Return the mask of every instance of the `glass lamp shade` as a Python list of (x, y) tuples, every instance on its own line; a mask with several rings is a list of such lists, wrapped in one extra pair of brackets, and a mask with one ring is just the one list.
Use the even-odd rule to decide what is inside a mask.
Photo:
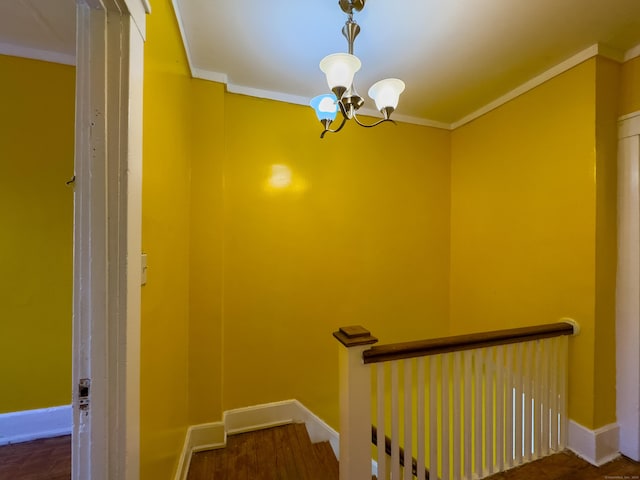
[(337, 112), (337, 100), (335, 94), (325, 94), (314, 97), (310, 102), (310, 106), (314, 109), (319, 121), (328, 120), (332, 121), (336, 118)]
[(352, 84), (354, 75), (361, 68), (361, 62), (356, 56), (345, 53), (335, 53), (327, 56), (320, 61), (320, 68), (326, 75), (328, 85), (331, 90), (337, 87), (342, 87), (347, 90)]
[(390, 106), (394, 111), (398, 103), (400, 94), (405, 90), (405, 83), (401, 80), (394, 78), (389, 78), (377, 82), (370, 88), (368, 94), (376, 102), (376, 108), (381, 111)]

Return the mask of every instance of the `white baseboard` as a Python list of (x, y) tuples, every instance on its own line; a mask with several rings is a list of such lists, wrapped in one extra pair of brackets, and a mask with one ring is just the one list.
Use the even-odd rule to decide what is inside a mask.
[(39, 439), (71, 434), (73, 425), (72, 410), (71, 404), (63, 406), (15, 412), (0, 414), (0, 446), (9, 444), (29, 441)]
[(339, 450), (339, 434), (297, 400), (288, 400), (283, 401), (224, 411), (222, 422), (218, 422), (192, 426), (188, 429), (175, 476), (175, 480), (186, 480), (192, 453), (199, 451), (224, 447), (227, 435), (231, 435), (268, 428), (291, 423), (305, 423), (308, 432), (312, 443), (316, 443), (328, 440), (337, 458)]
[(618, 446), (619, 434), (619, 427), (617, 423), (610, 424), (592, 431), (572, 420), (569, 420), (568, 433), (568, 448), (581, 457), (590, 463), (596, 466), (600, 466), (616, 458), (620, 455)]
[(329, 441), (336, 456), (339, 450), (339, 434), (296, 399), (287, 400), (226, 411), (223, 416), (226, 433), (230, 435), (291, 423), (305, 423), (312, 443), (316, 443), (324, 441)]
[(226, 444), (226, 434), (223, 422), (215, 422), (188, 427), (175, 476), (175, 480), (186, 480), (190, 465), (191, 455), (195, 452), (224, 447)]

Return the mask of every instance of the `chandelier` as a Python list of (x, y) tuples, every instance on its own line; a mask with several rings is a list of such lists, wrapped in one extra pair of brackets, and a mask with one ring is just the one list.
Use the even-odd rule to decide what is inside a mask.
[[(353, 84), (354, 75), (361, 68), (361, 62), (353, 53), (353, 47), (355, 39), (360, 31), (360, 27), (353, 19), (353, 10), (360, 11), (364, 8), (365, 0), (339, 0), (339, 5), (348, 18), (341, 31), (347, 40), (349, 53), (334, 53), (323, 58), (320, 63), (320, 69), (325, 73), (328, 85), (332, 93), (317, 96), (311, 100), (310, 105), (314, 110), (324, 129), (320, 136), (322, 139), (327, 132), (335, 133), (340, 131), (344, 126), (347, 120), (353, 119), (358, 125), (369, 128), (388, 121), (396, 123), (389, 118), (397, 106), (400, 95), (405, 88), (404, 81), (394, 78), (389, 78), (377, 82), (368, 91), (369, 96), (374, 100), (376, 107), (382, 114), (383, 118), (372, 124), (364, 124), (358, 118), (356, 112), (364, 103), (364, 99), (358, 95)], [(337, 115), (339, 109), (342, 116), (340, 125), (334, 130), (330, 128)]]

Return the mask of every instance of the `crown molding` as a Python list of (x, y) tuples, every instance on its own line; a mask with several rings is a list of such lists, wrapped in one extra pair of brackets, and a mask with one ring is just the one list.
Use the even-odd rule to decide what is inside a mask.
[[(227, 91), (231, 93), (246, 95), (254, 97), (277, 101), (304, 106), (309, 106), (309, 98), (302, 96), (293, 95), (280, 92), (256, 89), (231, 83), (227, 83)], [(421, 118), (398, 114), (394, 114), (394, 120), (400, 122), (420, 125), (449, 130), (451, 129), (449, 124)], [(222, 78), (227, 76), (222, 74), (210, 72), (198, 71), (198, 78), (223, 82)], [(359, 116), (368, 116), (374, 118), (381, 118), (380, 112), (368, 108), (364, 108), (357, 111)]]
[[(401, 122), (443, 129), (452, 131), (476, 119), (539, 86), (549, 80), (573, 68), (583, 62), (596, 56), (600, 56), (621, 63), (625, 62), (640, 56), (640, 44), (625, 52), (620, 51), (604, 44), (600, 43), (588, 47), (494, 100), (477, 110), (451, 123), (395, 113), (394, 119)], [(179, 7), (179, 0), (172, 0), (173, 5), (186, 53), (192, 77), (226, 84), (228, 92), (300, 105), (307, 106), (310, 101), (307, 97), (237, 85), (229, 82), (227, 74), (198, 68), (193, 65), (183, 22)], [(370, 109), (361, 109), (359, 114), (374, 117), (379, 117), (379, 113)]]
[(192, 60), (190, 51), (191, 51), (187, 37), (183, 19), (179, 6), (179, 0), (172, 0), (172, 5), (181, 36), (183, 47), (187, 60), (188, 64), (192, 77), (197, 78), (201, 78), (213, 81), (220, 81), (218, 80), (214, 80), (196, 75), (195, 68)]
[(0, 54), (10, 56), (19, 57), (66, 65), (75, 66), (75, 54), (71, 54), (37, 49), (21, 46), (5, 43), (0, 43)]
[(190, 68), (193, 79), (194, 78), (220, 83), (228, 85), (228, 77), (226, 74), (197, 68), (190, 65)]
[(617, 50), (601, 44), (595, 44), (585, 49), (530, 80), (517, 87), (509, 92), (468, 115), (453, 123), (452, 128), (454, 130), (468, 123), (518, 97), (537, 87), (551, 79), (571, 69), (589, 59), (599, 55), (621, 63), (625, 56)]
[(638, 44), (625, 52), (624, 56), (624, 60), (625, 62), (631, 60), (640, 56), (640, 44)]
[[(424, 118), (415, 117), (396, 113), (394, 113), (393, 118), (396, 121), (412, 124), (431, 127), (441, 129), (449, 130), (453, 130), (452, 124), (447, 123)], [(379, 116), (379, 112), (375, 112), (373, 116)]]
[(227, 90), (232, 93), (240, 94), (260, 98), (279, 101), (299, 105), (309, 105), (309, 100), (307, 97), (280, 92), (264, 90), (238, 85), (231, 83), (227, 83)]

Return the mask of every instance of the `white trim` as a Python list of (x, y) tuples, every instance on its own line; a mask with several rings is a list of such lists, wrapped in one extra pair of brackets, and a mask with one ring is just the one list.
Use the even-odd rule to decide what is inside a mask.
[(618, 125), (618, 140), (629, 137), (640, 135), (640, 112), (635, 112), (619, 118)]
[(12, 56), (37, 60), (73, 66), (76, 62), (75, 54), (70, 54), (59, 52), (37, 49), (0, 42), (0, 55)]
[[(636, 111), (619, 117), (618, 120), (618, 122), (619, 124), (625, 120), (633, 118), (637, 116), (640, 116), (640, 111)], [(617, 137), (620, 138), (620, 135)], [(640, 135), (640, 132), (638, 132), (639, 133)]]
[(144, 46), (144, 39), (138, 23), (129, 22), (128, 43), (128, 63), (125, 68), (128, 75), (126, 79), (128, 90), (124, 90), (120, 112), (127, 112), (124, 137), (127, 143), (123, 148), (123, 160), (120, 166), (119, 186), (126, 188), (126, 193), (120, 195), (126, 198), (125, 214), (126, 219), (125, 262), (126, 295), (126, 304), (124, 317), (114, 336), (118, 335), (118, 353), (116, 361), (120, 370), (114, 382), (118, 382), (120, 390), (119, 407), (119, 421), (115, 426), (115, 435), (120, 449), (117, 454), (119, 463), (123, 463), (125, 469), (122, 479), (135, 480), (139, 478), (140, 464), (140, 379), (141, 311), (141, 288), (142, 266), (141, 259), (142, 245), (143, 109)]
[(146, 40), (146, 15), (151, 13), (151, 6), (147, 0), (114, 0), (117, 1), (123, 1), (126, 6), (126, 11), (131, 18), (136, 28), (143, 40)]
[[(209, 71), (197, 68), (192, 68), (191, 71), (194, 78), (226, 84), (227, 90), (230, 93), (244, 95), (298, 105), (305, 106), (309, 105), (310, 99), (306, 97), (288, 94), (279, 92), (264, 90), (229, 83), (227, 75), (222, 73)], [(451, 130), (451, 125), (446, 123), (405, 115), (394, 113), (393, 118), (395, 121), (431, 127), (448, 130)], [(375, 118), (381, 118), (380, 112), (372, 109), (364, 108), (358, 111), (359, 116), (367, 116)]]
[(188, 428), (176, 471), (174, 480), (186, 480), (192, 453), (210, 449), (226, 447), (226, 437), (230, 435), (253, 431), (291, 423), (305, 423), (311, 442), (316, 443), (328, 440), (337, 459), (339, 455), (339, 434), (297, 400), (293, 399), (224, 411), (222, 422), (211, 423), (192, 426)]
[(416, 117), (395, 113), (393, 115), (393, 120), (406, 123), (425, 126), (441, 129), (448, 130), (453, 130), (452, 124), (437, 121), (423, 118)]
[(230, 435), (290, 423), (306, 423), (312, 443), (324, 441), (329, 441), (337, 457), (339, 449), (338, 433), (296, 399), (282, 401), (236, 409), (224, 412), (223, 419), (226, 432)]
[(640, 360), (638, 356), (640, 345), (640, 302), (639, 298), (640, 286), (640, 211), (639, 204), (640, 192), (639, 188), (640, 166), (640, 114), (636, 112), (619, 120), (618, 163), (618, 223), (617, 227), (618, 249), (616, 292), (616, 415), (620, 428), (619, 445), (621, 453), (637, 461), (640, 460), (640, 414), (638, 407), (640, 400)]
[(189, 44), (183, 19), (179, 6), (179, 0), (172, 0), (172, 4), (174, 12), (181, 36), (182, 41), (189, 68), (191, 73), (192, 77), (197, 78), (203, 78), (201, 77), (197, 77), (195, 73), (195, 68), (192, 61)]
[(617, 60), (609, 55), (611, 50), (597, 44), (595, 44), (553, 67), (486, 105), (472, 113), (453, 123), (451, 127), (455, 129), (468, 123), (485, 114), (522, 95), (546, 82), (551, 79), (573, 68), (583, 62), (597, 55), (602, 55)]
[(287, 103), (308, 106), (310, 99), (303, 96), (294, 95), (281, 92), (257, 89), (231, 83), (227, 83), (227, 90), (231, 93), (241, 94), (254, 97), (279, 101)]
[(625, 52), (623, 61), (626, 62), (640, 56), (640, 44), (639, 44)]
[(80, 378), (91, 378), (88, 410), (78, 409), (78, 388), (73, 389), (72, 479), (77, 480), (137, 480), (139, 476), (139, 388), (140, 303), (141, 197), (143, 49), (142, 24), (136, 24), (124, 8), (124, 0), (77, 0), (76, 123), (74, 225), (73, 383), (77, 386)]
[[(90, 391), (90, 410), (86, 413), (73, 407), (72, 466), (72, 480), (80, 480), (92, 477), (92, 463), (98, 463), (106, 472), (107, 468), (107, 447), (106, 440), (108, 436), (106, 392), (108, 388), (105, 384), (106, 360), (98, 361), (93, 365), (93, 356), (101, 352), (105, 358), (107, 353), (100, 349), (100, 339), (105, 340), (106, 313), (99, 307), (106, 303), (106, 261), (105, 244), (101, 240), (106, 238), (105, 220), (101, 213), (107, 209), (104, 194), (106, 182), (104, 165), (101, 170), (97, 165), (106, 163), (104, 142), (106, 135), (105, 117), (106, 39), (106, 11), (85, 0), (78, 0), (76, 13), (77, 37), (75, 156), (74, 211), (73, 350), (73, 384), (77, 385), (81, 378), (98, 378), (103, 381), (93, 381)], [(77, 405), (77, 388), (73, 388), (72, 405)], [(92, 338), (97, 343), (94, 351), (92, 344)]]
[(226, 435), (223, 422), (212, 423), (204, 424), (188, 427), (185, 439), (174, 478), (176, 480), (186, 480), (188, 473), (192, 454), (199, 451), (207, 450), (224, 447), (226, 444)]
[(228, 84), (228, 77), (225, 73), (214, 72), (193, 67), (192, 66), (191, 71), (193, 78), (201, 79), (219, 83)]
[(568, 431), (568, 448), (579, 456), (595, 466), (600, 466), (616, 458), (620, 455), (618, 449), (618, 443), (619, 427), (617, 423), (610, 424), (592, 431), (572, 420), (569, 420)]
[(71, 405), (6, 413), (0, 415), (0, 446), (10, 444), (24, 442), (43, 438), (47, 438), (71, 434), (73, 422)]

